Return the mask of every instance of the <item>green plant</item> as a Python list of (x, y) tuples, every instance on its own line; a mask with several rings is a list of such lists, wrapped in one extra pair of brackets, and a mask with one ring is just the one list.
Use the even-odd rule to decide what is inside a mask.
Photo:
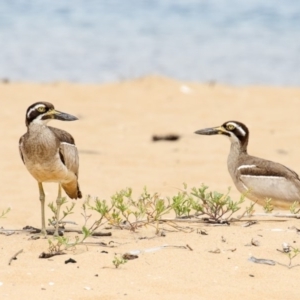
[(291, 206), (290, 208), (290, 212), (294, 214), (298, 214), (300, 212), (299, 201), (295, 201)]
[(145, 186), (143, 192), (137, 200), (134, 200), (132, 196), (132, 189), (130, 188), (124, 189), (112, 196), (111, 200), (112, 206), (112, 211), (106, 215), (107, 220), (113, 225), (123, 229), (124, 228), (128, 228), (132, 231), (136, 231), (138, 227), (143, 226), (150, 224), (155, 223), (156, 229), (156, 233), (160, 232), (159, 231), (159, 223), (163, 215), (167, 213), (171, 210), (171, 206), (167, 203), (165, 199), (161, 198), (158, 193), (149, 194)]
[(120, 265), (127, 263), (127, 260), (125, 259), (121, 256), (122, 257), (115, 256), (113, 261), (111, 262), (114, 264), (115, 268), (119, 268)]
[(62, 236), (58, 236), (51, 239), (49, 237), (48, 241), (49, 253), (52, 254), (62, 254), (65, 249), (66, 249), (66, 245), (68, 244), (69, 238)]
[(135, 231), (137, 227), (136, 228), (137, 225), (132, 222), (131, 218), (132, 214), (134, 216), (134, 212), (131, 207), (135, 204), (133, 200), (132, 199), (132, 190), (131, 188), (127, 188), (125, 189), (124, 189), (112, 196), (112, 202), (114, 206), (113, 212), (111, 216), (110, 222), (117, 226), (121, 228), (125, 228), (120, 224), (125, 223), (123, 224), (128, 224), (130, 230)]
[(249, 207), (246, 207), (246, 209), (245, 213), (248, 217), (249, 216), (253, 215), (255, 210), (254, 211), (254, 207), (256, 203), (256, 202), (251, 202)]
[[(58, 222), (59, 224), (63, 223), (63, 221), (67, 216), (72, 214), (74, 213), (73, 210), (75, 206), (75, 202), (71, 202), (71, 206), (70, 207), (66, 206), (62, 213), (62, 217), (58, 220), (56, 219), (57, 213), (57, 205), (56, 205), (52, 202), (48, 204), (48, 206), (51, 210), (53, 214), (52, 218), (50, 219), (48, 219), (49, 224), (53, 225), (55, 228), (55, 224)], [(66, 197), (63, 197), (61, 200), (61, 207), (64, 207), (62, 206), (68, 203), (68, 202)]]
[(300, 254), (300, 250), (297, 248), (290, 246), (290, 251), (287, 253), (285, 254), (287, 255), (289, 259), (289, 263), (288, 266), (291, 267), (292, 267), (292, 260), (297, 256)]
[[(67, 248), (81, 243), (103, 225), (107, 222), (112, 225), (122, 229), (126, 228), (135, 231), (142, 226), (150, 225), (154, 226), (156, 230), (157, 235), (160, 231), (159, 225), (163, 222), (177, 229), (181, 230), (176, 223), (176, 218), (189, 217), (190, 218), (201, 215), (207, 215), (208, 221), (217, 223), (228, 222), (233, 213), (239, 210), (241, 205), (244, 201), (246, 195), (242, 195), (238, 201), (233, 201), (229, 195), (230, 189), (224, 194), (214, 191), (208, 191), (208, 187), (203, 184), (200, 188), (193, 187), (189, 193), (187, 190), (187, 185), (183, 183), (184, 189), (178, 192), (175, 196), (166, 198), (162, 197), (157, 193), (150, 194), (145, 187), (136, 201), (132, 195), (132, 188), (127, 188), (115, 193), (109, 201), (101, 200), (97, 197), (93, 199), (88, 195), (82, 206), (82, 215), (84, 218), (84, 224), (82, 228), (83, 238), (76, 238), (74, 242), (63, 239), (56, 239), (58, 245), (63, 245)], [(63, 211), (63, 215), (59, 221), (55, 219), (57, 206), (50, 202), (49, 206), (55, 216), (48, 221), (55, 226), (57, 221), (61, 224), (68, 215), (72, 214), (75, 205), (73, 202), (69, 208), (67, 205)], [(174, 220), (169, 220), (163, 219), (163, 216), (171, 212), (175, 212), (176, 217)], [(256, 203), (252, 203), (242, 216), (253, 213), (253, 208)], [(92, 212), (96, 212), (97, 216), (95, 221), (88, 225), (92, 216)], [(67, 203), (66, 198), (62, 198), (62, 205)]]
[(79, 236), (75, 236), (74, 240), (72, 242), (69, 237), (63, 236), (55, 236), (51, 239), (49, 238), (48, 240), (49, 248), (49, 253), (54, 255), (61, 254), (66, 250), (75, 249), (77, 245), (82, 244), (85, 239), (89, 237), (92, 233), (84, 226), (83, 225), (82, 230), (83, 235), (80, 239)]
[(179, 192), (178, 193), (178, 194), (172, 197), (172, 202), (171, 206), (174, 211), (175, 211), (176, 217), (186, 217), (190, 216), (192, 209), (197, 210), (197, 205), (194, 200), (192, 196), (188, 194), (187, 190), (187, 186), (184, 182), (184, 190)]
[[(187, 192), (187, 185), (184, 183), (184, 189), (178, 192), (175, 196), (166, 198), (162, 197), (157, 193), (149, 194), (146, 187), (136, 201), (132, 195), (132, 189), (128, 188), (121, 190), (113, 195), (110, 202), (105, 200), (100, 201), (97, 197), (95, 201), (95, 205), (90, 205), (90, 198), (88, 198), (84, 205), (84, 214), (86, 221), (90, 218), (86, 209), (88, 208), (98, 212), (101, 217), (89, 228), (92, 232), (102, 224), (105, 219), (112, 225), (122, 229), (127, 228), (132, 231), (136, 231), (138, 227), (148, 225), (155, 225), (157, 235), (159, 232), (159, 225), (162, 221), (162, 217), (174, 210), (176, 217), (190, 217), (202, 215), (207, 215), (210, 222), (220, 222), (229, 221), (232, 214), (239, 210), (241, 205), (245, 199), (245, 195), (242, 195), (238, 201), (233, 201), (229, 195), (230, 189), (224, 194), (216, 192), (207, 191), (208, 187), (202, 184), (201, 188), (192, 188), (191, 192)], [(255, 203), (252, 203), (245, 213), (252, 214)]]
[(267, 213), (271, 213), (274, 209), (274, 206), (272, 204), (272, 199), (270, 198), (266, 198), (265, 200), (265, 204), (263, 208), (265, 209), (263, 210)]
[(279, 262), (277, 262), (278, 264), (286, 267), (290, 269), (291, 268), (295, 267), (300, 266), (300, 264), (296, 264), (292, 265), (292, 260), (297, 256), (300, 254), (300, 249), (296, 248), (291, 246), (286, 243), (284, 243), (283, 246), (283, 251), (279, 250), (278, 251), (284, 254), (288, 257), (289, 261), (289, 263), (288, 264), (284, 264)]
[[(132, 188), (127, 188), (115, 193), (109, 201), (101, 200), (97, 197), (93, 199), (88, 195), (82, 206), (82, 215), (84, 218), (84, 224), (81, 230), (82, 234), (80, 237), (76, 236), (72, 241), (69, 237), (62, 236), (54, 237), (48, 240), (50, 253), (55, 253), (59, 254), (66, 250), (75, 248), (77, 245), (82, 244), (88, 237), (93, 235), (97, 229), (108, 222), (112, 225), (121, 229), (126, 228), (136, 232), (138, 227), (149, 225), (154, 226), (156, 230), (156, 234), (160, 234), (160, 225), (162, 222), (179, 230), (184, 230), (175, 223), (177, 217), (188, 217), (190, 218), (201, 215), (206, 215), (209, 222), (221, 223), (230, 221), (232, 214), (239, 210), (241, 205), (244, 201), (246, 195), (242, 195), (238, 201), (234, 201), (229, 197), (230, 189), (224, 194), (213, 191), (208, 191), (208, 187), (203, 184), (200, 188), (192, 188), (190, 192), (187, 191), (187, 185), (184, 183), (184, 189), (178, 192), (176, 196), (166, 198), (162, 197), (157, 193), (149, 194), (146, 187), (136, 201), (132, 195)], [(60, 220), (55, 219), (57, 208), (52, 202), (49, 206), (55, 216), (48, 221), (55, 226), (57, 221), (61, 224), (68, 215), (72, 214), (75, 205), (73, 202), (69, 208), (67, 205), (63, 211), (63, 215)], [(116, 257), (113, 262), (117, 269), (120, 264), (125, 263), (127, 259)], [(174, 219), (163, 219), (163, 216), (171, 212), (175, 212), (176, 218)], [(253, 213), (254, 202), (246, 210), (242, 216)], [(93, 212), (97, 212), (97, 218), (88, 226)], [(67, 203), (66, 198), (62, 198), (62, 205)], [(9, 210), (1, 214), (3, 217)]]
[(63, 236), (56, 236), (52, 238), (48, 238), (48, 252), (46, 255), (46, 257), (51, 257), (51, 256), (64, 254), (64, 251), (72, 249), (75, 250), (76, 246), (79, 242), (79, 237), (77, 236), (75, 237), (75, 241), (71, 243), (69, 237)]
[[(114, 208), (114, 204), (113, 200), (110, 204), (107, 204), (106, 200), (100, 200), (97, 196), (94, 200), (93, 204), (89, 203), (91, 202), (91, 196), (88, 196), (86, 200), (83, 204), (82, 207), (83, 211), (82, 215), (84, 216), (85, 220), (85, 225), (84, 225), (87, 231), (90, 235), (94, 232), (101, 226), (105, 223), (105, 220), (110, 219), (109, 215), (110, 211)], [(92, 215), (88, 215), (87, 210), (88, 209), (97, 212), (99, 215), (98, 219), (92, 223), (92, 224), (87, 230), (87, 223), (91, 216)]]
[(195, 211), (199, 214), (203, 214), (208, 216), (210, 221), (219, 222), (228, 221), (232, 215), (234, 213), (240, 209), (240, 205), (245, 201), (245, 195), (241, 195), (240, 199), (237, 201), (233, 201), (229, 195), (230, 191), (230, 188), (228, 188), (228, 193), (224, 194), (215, 191), (213, 192), (207, 192), (208, 187), (202, 184), (201, 188), (192, 188), (192, 193), (190, 193), (198, 199), (194, 200), (192, 206)]
[(9, 208), (8, 207), (5, 211), (4, 209), (0, 215), (0, 219), (3, 218), (5, 218), (8, 213), (9, 213), (11, 209)]
[(145, 209), (145, 212), (147, 220), (146, 224), (150, 224), (154, 223), (154, 225), (156, 229), (156, 234), (158, 234), (160, 230), (159, 229), (159, 225), (163, 215), (168, 214), (171, 210), (172, 208), (170, 204), (169, 199), (165, 199), (161, 197), (158, 193), (154, 193), (153, 195), (148, 194), (146, 188), (142, 197), (145, 196), (142, 201), (143, 201)]

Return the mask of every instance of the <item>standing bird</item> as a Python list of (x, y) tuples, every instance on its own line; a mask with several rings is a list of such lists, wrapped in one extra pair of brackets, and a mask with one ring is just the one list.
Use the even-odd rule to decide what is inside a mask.
[(271, 198), (274, 207), (288, 209), (296, 201), (300, 201), (300, 180), (298, 175), (290, 169), (278, 163), (252, 156), (247, 154), (247, 148), (249, 137), (249, 129), (243, 124), (236, 121), (229, 121), (218, 127), (208, 128), (196, 131), (195, 134), (208, 135), (213, 135), (220, 134), (229, 137), (231, 144), (230, 152), (228, 157), (227, 164), (229, 172), (237, 189), (248, 198), (256, 202), (261, 205), (264, 205), (267, 198)]
[(41, 202), (42, 228), (41, 233), (46, 236), (45, 217), (45, 195), (42, 182), (58, 182), (58, 188), (56, 222), (55, 235), (58, 235), (58, 226), (60, 206), (62, 202), (61, 186), (68, 196), (72, 199), (82, 198), (82, 194), (79, 187), (78, 179), (79, 159), (77, 149), (73, 137), (66, 131), (53, 127), (47, 126), (48, 121), (55, 119), (65, 121), (70, 121), (77, 120), (77, 117), (55, 110), (53, 104), (46, 102), (37, 102), (28, 107), (26, 114), (25, 122), (27, 127), (27, 132), (19, 139), (19, 148), (21, 157), (30, 174), (37, 180), (39, 189), (39, 198)]

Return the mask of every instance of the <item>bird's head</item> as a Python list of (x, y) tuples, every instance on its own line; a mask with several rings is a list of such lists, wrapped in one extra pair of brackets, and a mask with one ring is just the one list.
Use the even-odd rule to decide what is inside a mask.
[(50, 120), (55, 119), (65, 121), (70, 121), (77, 120), (78, 118), (69, 114), (65, 113), (55, 110), (54, 105), (48, 102), (37, 102), (28, 107), (28, 108), (26, 112), (26, 126), (28, 126), (31, 124), (39, 124), (43, 125), (47, 124)]
[(223, 125), (215, 127), (202, 129), (195, 132), (196, 134), (207, 135), (216, 135), (218, 134), (228, 136), (232, 143), (239, 143), (241, 147), (242, 146), (247, 146), (249, 135), (249, 131), (247, 127), (242, 123), (237, 121), (228, 121), (223, 124)]

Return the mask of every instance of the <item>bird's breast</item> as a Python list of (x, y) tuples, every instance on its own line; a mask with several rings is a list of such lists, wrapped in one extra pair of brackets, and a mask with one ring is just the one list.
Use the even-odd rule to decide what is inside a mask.
[(46, 161), (50, 161), (55, 158), (58, 152), (59, 147), (59, 143), (53, 134), (48, 130), (44, 130), (41, 132), (33, 132), (24, 140), (22, 145), (21, 145), (23, 157), (24, 157), (25, 163), (29, 161), (36, 164), (42, 164)]
[(59, 157), (59, 156), (58, 152), (54, 157), (49, 158), (48, 160), (44, 160), (40, 161), (36, 159), (34, 161), (30, 160), (25, 160), (25, 164), (28, 170), (35, 179), (40, 182), (58, 182), (62, 181), (66, 178), (68, 177), (69, 172), (66, 167), (61, 161)]
[(20, 146), (22, 154), (26, 167), (31, 174), (37, 181), (42, 182), (48, 181), (53, 182), (60, 182), (64, 180), (69, 177), (69, 171), (63, 163), (60, 158), (59, 151), (59, 142), (55, 136), (51, 131), (46, 128), (40, 131), (31, 128), (30, 134), (26, 138)]

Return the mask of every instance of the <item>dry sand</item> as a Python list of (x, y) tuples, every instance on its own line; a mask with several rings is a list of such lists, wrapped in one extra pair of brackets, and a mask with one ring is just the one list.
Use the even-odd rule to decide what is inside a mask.
[[(182, 82), (156, 76), (104, 85), (90, 85), (63, 83), (42, 84), (28, 83), (0, 84), (1, 164), (1, 200), (0, 211), (11, 206), (11, 211), (6, 218), (0, 220), (0, 225), (7, 229), (20, 229), (26, 225), (40, 227), (40, 207), (37, 184), (24, 167), (18, 152), (18, 139), (25, 131), (24, 116), (28, 106), (39, 100), (52, 102), (57, 109), (78, 116), (79, 121), (73, 122), (52, 121), (51, 125), (68, 130), (75, 138), (80, 157), (80, 184), (84, 196), (91, 195), (106, 199), (123, 188), (132, 187), (135, 197), (140, 194), (145, 185), (150, 192), (158, 192), (165, 197), (175, 195), (185, 181), (190, 188), (205, 183), (213, 190), (224, 192), (232, 185), (232, 197), (238, 200), (239, 196), (227, 171), (226, 161), (229, 148), (229, 140), (218, 136), (210, 137), (194, 135), (194, 131), (206, 127), (219, 125), (228, 120), (239, 120), (248, 125), (251, 135), (248, 153), (280, 162), (300, 173), (300, 158), (298, 147), (300, 135), (299, 117), (300, 97), (300, 88), (260, 87), (236, 87)], [(291, 227), (300, 227), (298, 219), (288, 219), (262, 218), (259, 223), (250, 227), (242, 227), (240, 222), (227, 227), (211, 227), (200, 224), (193, 225), (194, 231), (190, 233), (166, 231), (166, 237), (155, 237), (151, 239), (139, 239), (139, 237), (154, 237), (153, 227), (141, 229), (136, 234), (125, 230), (112, 229), (112, 237), (104, 237), (96, 241), (120, 243), (117, 248), (106, 248), (99, 246), (77, 247), (75, 251), (48, 259), (38, 259), (39, 254), (48, 249), (47, 239), (30, 240), (30, 234), (21, 233), (8, 236), (0, 235), (1, 243), (0, 299), (229, 299), (299, 299), (298, 282), (300, 267), (289, 269), (279, 265), (273, 266), (257, 264), (247, 261), (250, 256), (275, 260), (287, 264), (289, 258), (277, 251), (284, 241), (300, 249), (299, 235)], [(140, 255), (138, 259), (127, 262), (118, 269), (114, 268), (112, 263), (115, 253), (152, 248), (165, 245), (184, 245), (189, 244), (194, 250), (168, 248)], [(179, 134), (182, 138), (176, 142), (151, 142), (152, 134)], [(44, 184), (47, 203), (56, 199), (57, 184)], [(77, 229), (83, 224), (80, 207), (81, 200), (77, 200), (76, 213), (68, 218), (78, 223)], [(20, 249), (24, 251), (8, 266), (9, 258)], [(260, 246), (246, 246), (252, 239), (259, 240)], [(77, 264), (65, 264), (64, 261), (71, 257), (76, 260)], [(197, 234), (197, 229), (205, 229), (209, 235)], [(208, 252), (217, 248), (221, 249), (219, 255)], [(293, 264), (300, 264), (300, 256), (294, 259)], [(261, 212), (263, 208), (256, 206), (256, 212)], [(51, 211), (47, 208), (48, 218)]]

